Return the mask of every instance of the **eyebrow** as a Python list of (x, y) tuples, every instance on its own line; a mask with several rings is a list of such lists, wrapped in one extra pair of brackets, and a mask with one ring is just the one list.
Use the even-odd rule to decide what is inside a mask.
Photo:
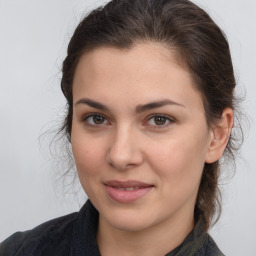
[(139, 113), (153, 109), (162, 107), (168, 105), (174, 105), (182, 107), (186, 107), (185, 106), (181, 104), (176, 102), (169, 99), (164, 99), (162, 100), (148, 103), (144, 105), (138, 105), (136, 108), (136, 113)]
[(94, 108), (102, 110), (108, 112), (110, 112), (110, 110), (107, 106), (103, 104), (90, 99), (84, 98), (83, 98), (79, 100), (75, 103), (75, 106), (82, 104), (84, 104)]
[[(152, 102), (142, 105), (137, 105), (135, 109), (136, 113), (140, 113), (157, 108), (159, 108), (168, 105), (174, 105), (182, 107), (186, 107), (184, 105), (176, 102), (169, 99), (165, 99), (161, 100)], [(105, 105), (99, 102), (86, 98), (82, 98), (75, 103), (75, 106), (82, 104), (88, 105), (89, 106), (93, 108), (108, 112), (111, 112), (109, 108)]]

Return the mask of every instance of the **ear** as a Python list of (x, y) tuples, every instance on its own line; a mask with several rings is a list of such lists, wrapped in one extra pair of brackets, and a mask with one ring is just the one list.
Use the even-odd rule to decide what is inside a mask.
[(221, 119), (218, 123), (219, 124), (214, 124), (211, 126), (210, 135), (209, 145), (208, 148), (205, 161), (207, 163), (212, 163), (220, 159), (223, 154), (229, 139), (233, 125), (234, 120), (233, 115), (233, 111), (231, 108), (227, 108), (223, 110), (223, 111)]

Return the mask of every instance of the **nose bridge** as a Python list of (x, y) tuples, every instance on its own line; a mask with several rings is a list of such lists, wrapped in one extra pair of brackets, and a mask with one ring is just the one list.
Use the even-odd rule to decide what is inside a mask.
[(137, 138), (136, 133), (136, 129), (129, 125), (130, 124), (123, 124), (118, 126), (113, 133), (113, 135), (110, 142), (110, 146), (107, 155), (107, 162), (113, 166), (118, 169), (124, 169), (130, 166), (138, 165), (142, 160), (142, 152), (140, 151), (138, 141), (135, 139)]

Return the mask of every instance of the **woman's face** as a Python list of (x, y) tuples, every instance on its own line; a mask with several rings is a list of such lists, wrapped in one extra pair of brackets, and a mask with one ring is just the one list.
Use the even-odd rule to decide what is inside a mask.
[(199, 92), (195, 88), (190, 73), (178, 65), (172, 52), (155, 43), (142, 43), (129, 50), (124, 50), (102, 47), (85, 54), (81, 58), (75, 73), (73, 87), (73, 119), (71, 136), (73, 152), (80, 181), (86, 193), (100, 214), (100, 220), (113, 228), (129, 231), (142, 230), (186, 218), (193, 218), (194, 207), (202, 172), (207, 156), (212, 134), (206, 122), (202, 99)]

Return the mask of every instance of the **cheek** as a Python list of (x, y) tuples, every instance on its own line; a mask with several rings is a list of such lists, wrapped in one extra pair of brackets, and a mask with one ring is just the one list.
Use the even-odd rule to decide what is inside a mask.
[(100, 171), (102, 168), (102, 161), (100, 161), (102, 152), (96, 144), (92, 144), (87, 140), (84, 144), (81, 140), (78, 144), (74, 139), (72, 146), (73, 153), (75, 160), (78, 177), (85, 193), (93, 201), (94, 195), (98, 193), (98, 185), (96, 185), (100, 183)]
[(197, 194), (201, 179), (202, 172), (204, 164), (202, 147), (192, 140), (191, 139), (189, 144), (186, 139), (172, 140), (157, 148), (153, 151), (151, 151), (150, 163), (151, 167), (157, 175), (159, 188), (163, 198), (165, 198), (167, 205), (175, 205), (178, 207), (183, 205), (187, 201), (191, 199), (193, 203)]
[[(188, 134), (184, 134), (184, 132), (182, 136), (175, 136), (172, 138), (166, 140), (159, 144), (156, 143), (154, 147), (152, 147), (149, 155), (148, 156), (148, 160), (155, 171), (160, 176), (162, 180), (168, 180), (169, 184), (183, 184), (192, 180), (196, 180), (200, 179), (204, 164), (206, 150), (205, 149), (205, 139), (200, 140), (198, 136), (191, 136)], [(197, 140), (193, 139), (197, 137)]]
[(75, 131), (74, 129), (72, 136), (72, 149), (75, 161), (78, 174), (79, 177), (81, 181), (81, 183), (85, 182), (92, 176), (96, 175), (99, 171), (102, 164), (102, 161), (99, 159), (103, 159), (103, 155), (102, 144), (99, 140), (98, 142), (94, 140), (89, 136), (83, 136), (85, 135)]

